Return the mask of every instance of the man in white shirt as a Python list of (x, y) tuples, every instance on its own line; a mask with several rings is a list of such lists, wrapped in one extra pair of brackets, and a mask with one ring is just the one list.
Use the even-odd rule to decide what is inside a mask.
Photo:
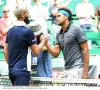
[(92, 26), (93, 22), (92, 18), (94, 15), (94, 8), (92, 4), (88, 2), (90, 0), (83, 0), (83, 2), (78, 4), (77, 3), (76, 10), (76, 14), (79, 19), (80, 26), (85, 30), (86, 29), (92, 29)]

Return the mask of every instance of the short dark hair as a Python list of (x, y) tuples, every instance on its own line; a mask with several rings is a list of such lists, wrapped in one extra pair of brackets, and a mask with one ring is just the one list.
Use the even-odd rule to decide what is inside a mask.
[(57, 10), (59, 11), (60, 10), (64, 10), (68, 12), (70, 14), (70, 18), (69, 16), (68, 18), (70, 22), (72, 18), (72, 14), (71, 10), (66, 7), (62, 7)]

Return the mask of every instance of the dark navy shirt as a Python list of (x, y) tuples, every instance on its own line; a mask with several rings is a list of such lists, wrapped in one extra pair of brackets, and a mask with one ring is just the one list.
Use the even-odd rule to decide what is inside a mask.
[[(8, 60), (9, 70), (13, 71), (12, 70), (16, 71), (17, 69), (17, 71), (20, 70), (18, 71), (23, 70), (28, 71), (28, 66), (27, 62), (32, 62), (30, 61), (29, 61), (27, 57), (28, 53), (28, 47), (34, 44), (36, 44), (36, 42), (33, 31), (25, 26), (23, 25), (16, 25), (12, 27), (8, 32), (6, 39), (6, 43), (8, 43)], [(22, 23), (22, 22), (19, 21), (19, 23), (23, 24)]]

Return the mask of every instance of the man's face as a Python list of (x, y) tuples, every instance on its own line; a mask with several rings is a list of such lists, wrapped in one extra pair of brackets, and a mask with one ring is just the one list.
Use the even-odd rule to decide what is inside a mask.
[(6, 7), (5, 7), (2, 12), (3, 12), (3, 13), (5, 17), (9, 17), (10, 13), (10, 10)]
[(67, 18), (66, 17), (66, 16), (61, 13), (58, 12), (56, 16), (56, 18), (58, 25), (62, 26), (65, 22)]

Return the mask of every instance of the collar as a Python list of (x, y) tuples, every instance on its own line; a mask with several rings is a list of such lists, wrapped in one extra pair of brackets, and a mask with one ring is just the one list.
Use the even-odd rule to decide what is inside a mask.
[(18, 21), (13, 25), (18, 26), (26, 26), (27, 28), (27, 26), (24, 21)]
[[(71, 24), (70, 22), (65, 31), (66, 33), (69, 29)], [(64, 33), (63, 32), (62, 28), (61, 27), (60, 34)]]

